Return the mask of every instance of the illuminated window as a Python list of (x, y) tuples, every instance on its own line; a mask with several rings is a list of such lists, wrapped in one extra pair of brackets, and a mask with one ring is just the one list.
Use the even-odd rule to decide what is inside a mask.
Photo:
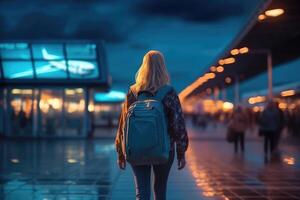
[(2, 66), (3, 64), (3, 69), (4, 77), (9, 79), (28, 78), (33, 78), (33, 74), (32, 63), (27, 61), (3, 61)]
[(66, 65), (66, 61), (62, 60), (64, 61), (37, 61), (35, 62), (36, 76), (38, 78), (67, 78), (67, 72)]
[(66, 47), (67, 55), (68, 59), (96, 59), (96, 45), (94, 44), (67, 44)]
[(32, 44), (33, 54), (34, 59), (52, 60), (57, 60), (64, 59), (63, 48), (64, 47), (60, 44), (34, 44), (33, 46)]
[(26, 59), (24, 60), (30, 59), (30, 54), (29, 45), (26, 43), (0, 43), (0, 57), (3, 59)]
[(68, 60), (68, 66), (69, 74), (71, 78), (77, 78), (82, 79), (97, 78), (99, 75), (98, 66), (96, 62), (85, 60)]

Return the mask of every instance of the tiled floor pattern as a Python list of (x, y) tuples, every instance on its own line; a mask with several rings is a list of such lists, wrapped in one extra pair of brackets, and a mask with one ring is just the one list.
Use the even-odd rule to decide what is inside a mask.
[[(120, 171), (116, 165), (116, 158), (114, 150), (113, 141), (108, 139), (95, 140), (42, 140), (32, 141), (28, 140), (10, 141), (0, 141), (0, 200), (7, 200), (103, 200), (133, 200), (135, 194), (132, 173), (129, 165), (125, 171)], [(176, 170), (176, 159), (171, 171), (167, 196), (171, 200), (226, 199), (282, 199), (286, 200), (293, 199), (300, 199), (300, 145), (281, 144), (281, 157), (275, 158), (266, 164), (262, 155), (262, 140), (247, 141), (245, 154), (234, 155), (232, 145), (220, 140), (209, 140), (193, 139), (190, 143), (190, 147), (186, 156), (188, 164), (184, 170), (180, 171)]]

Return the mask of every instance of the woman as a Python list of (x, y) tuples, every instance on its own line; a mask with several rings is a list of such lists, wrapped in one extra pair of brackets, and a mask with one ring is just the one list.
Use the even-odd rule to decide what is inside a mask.
[[(136, 188), (136, 200), (150, 200), (151, 182), (150, 183), (151, 172), (151, 168), (153, 168), (154, 178), (154, 200), (166, 200), (166, 193), (168, 176), (174, 159), (175, 145), (176, 142), (176, 149), (178, 164), (178, 170), (183, 169), (186, 163), (185, 158), (185, 152), (188, 146), (188, 138), (185, 126), (185, 123), (179, 99), (174, 89), (173, 89), (165, 95), (162, 101), (163, 103), (168, 125), (168, 131), (171, 142), (169, 161), (165, 164), (155, 165), (145, 165), (137, 166), (131, 165), (133, 171)], [(122, 111), (119, 122), (119, 126), (115, 142), (118, 155), (118, 164), (121, 169), (125, 169), (126, 163), (124, 153), (122, 150), (122, 145), (124, 132), (123, 131), (124, 122), (128, 109), (132, 103), (134, 103), (137, 99), (136, 97), (139, 91), (147, 91), (155, 94), (159, 88), (169, 83), (169, 76), (165, 64), (163, 55), (158, 51), (150, 51), (144, 56), (142, 64), (136, 75), (136, 83), (131, 86), (122, 109)]]
[(234, 141), (234, 150), (236, 154), (238, 151), (238, 147), (240, 144), (240, 148), (243, 153), (244, 151), (244, 136), (249, 123), (248, 120), (247, 112), (246, 114), (245, 112), (241, 106), (237, 106), (232, 113), (228, 128), (233, 132), (235, 136)]

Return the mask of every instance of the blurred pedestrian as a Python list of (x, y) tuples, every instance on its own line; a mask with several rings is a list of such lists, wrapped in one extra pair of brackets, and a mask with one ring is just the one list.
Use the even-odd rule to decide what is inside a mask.
[(281, 132), (284, 126), (284, 115), (281, 109), (279, 109), (278, 103), (273, 101), (269, 101), (267, 104), (266, 108), (264, 110), (261, 114), (259, 122), (259, 127), (260, 135), (264, 136), (264, 150), (266, 162), (268, 159), (268, 154), (269, 152), (271, 156), (274, 156), (278, 146)]
[(243, 106), (237, 106), (233, 111), (232, 115), (231, 115), (229, 123), (228, 128), (232, 133), (234, 136), (234, 152), (237, 153), (238, 153), (238, 146), (240, 146), (240, 149), (243, 153), (245, 149), (245, 132), (248, 127), (249, 123), (248, 116), (247, 114), (242, 107)]

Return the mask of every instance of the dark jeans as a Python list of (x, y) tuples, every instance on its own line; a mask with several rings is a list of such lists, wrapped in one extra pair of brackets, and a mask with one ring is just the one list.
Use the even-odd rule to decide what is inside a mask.
[(268, 152), (273, 153), (276, 148), (278, 142), (276, 141), (279, 140), (278, 135), (278, 133), (273, 131), (265, 131), (263, 132), (264, 136), (264, 150), (265, 154), (268, 154)]
[(234, 142), (234, 150), (237, 154), (238, 150), (238, 146), (240, 143), (240, 148), (243, 153), (244, 151), (244, 132), (237, 132), (235, 133), (236, 135)]
[(174, 151), (170, 151), (170, 155), (169, 160), (166, 164), (158, 165), (149, 165), (135, 166), (131, 165), (131, 166), (133, 170), (136, 189), (136, 200), (150, 200), (151, 188), (151, 169), (153, 169), (154, 181), (154, 200), (166, 200), (166, 194), (168, 177), (172, 164), (174, 160)]

